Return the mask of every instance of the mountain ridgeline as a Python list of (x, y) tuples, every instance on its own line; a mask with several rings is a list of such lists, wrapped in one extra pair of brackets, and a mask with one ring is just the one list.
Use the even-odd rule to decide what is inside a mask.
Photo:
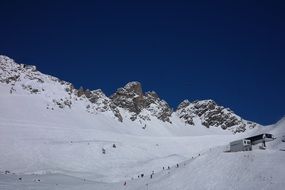
[(173, 126), (182, 125), (186, 127), (195, 127), (199, 123), (208, 128), (214, 127), (232, 131), (234, 133), (244, 132), (248, 129), (255, 128), (258, 124), (243, 119), (228, 108), (218, 105), (214, 100), (205, 100), (190, 102), (187, 99), (180, 103), (176, 110), (172, 109), (167, 102), (159, 97), (157, 93), (153, 91), (147, 92), (143, 92), (140, 82), (129, 82), (124, 87), (120, 88), (114, 93), (110, 97), (106, 96), (102, 90), (92, 90), (81, 88), (77, 89), (70, 83), (49, 75), (43, 74), (34, 66), (22, 64), (18, 64), (11, 58), (4, 56), (0, 56), (0, 84), (6, 86), (7, 93), (11, 95), (28, 95), (42, 97), (45, 108), (51, 111), (55, 109), (80, 109), (91, 114), (101, 114), (108, 113), (113, 117), (109, 119), (115, 119), (121, 122), (129, 121), (139, 123), (144, 127), (151, 124), (151, 121), (155, 120), (159, 122), (165, 123), (166, 127), (173, 125)]

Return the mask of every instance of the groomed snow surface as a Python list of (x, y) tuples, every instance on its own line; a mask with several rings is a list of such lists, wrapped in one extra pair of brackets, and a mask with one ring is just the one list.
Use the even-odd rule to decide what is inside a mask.
[[(148, 189), (166, 190), (213, 189), (284, 189), (285, 182), (285, 143), (281, 140), (285, 134), (285, 119), (272, 126), (254, 129), (244, 134), (234, 135), (221, 129), (208, 129), (198, 124), (187, 128), (181, 122), (181, 126), (168, 126), (159, 121), (153, 121), (152, 125), (143, 130), (140, 125), (130, 121), (121, 123), (111, 117), (108, 112), (95, 115), (77, 110), (75, 104), (73, 109), (47, 109), (45, 99), (37, 95), (17, 94), (10, 95), (3, 84), (0, 89), (0, 190), (16, 190), (69, 189), (91, 190)], [(258, 134), (265, 132), (273, 133), (277, 137), (275, 141), (267, 143), (267, 150), (260, 150), (256, 145), (253, 151), (232, 153), (224, 152), (229, 142), (249, 135)], [(144, 178), (137, 177), (144, 173)], [(105, 149), (105, 155), (101, 152)], [(154, 170), (152, 178), (150, 176)]]

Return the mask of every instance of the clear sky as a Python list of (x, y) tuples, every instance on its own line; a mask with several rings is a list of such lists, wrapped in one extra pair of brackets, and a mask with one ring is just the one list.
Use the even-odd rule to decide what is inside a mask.
[(9, 56), (18, 62), (36, 65), (40, 71), (73, 83), (77, 87), (81, 86), (91, 89), (96, 89), (100, 88), (108, 95), (112, 94), (115, 90), (130, 81), (140, 81), (145, 91), (154, 90), (174, 108), (184, 99), (194, 100), (199, 99), (212, 99), (225, 107), (229, 107), (244, 118), (264, 124), (271, 124), (280, 119), (285, 113), (285, 1), (263, 0), (227, 1), (177, 1), (157, 1), (153, 0), (135, 1), (111, 1), (107, 0), (97, 1), (30, 1), (0, 0), (0, 7), (0, 53)]

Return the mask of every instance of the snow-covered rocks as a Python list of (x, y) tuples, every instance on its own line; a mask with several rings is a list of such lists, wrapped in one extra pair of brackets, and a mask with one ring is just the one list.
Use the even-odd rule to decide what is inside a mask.
[(238, 116), (232, 111), (228, 108), (225, 108), (222, 106), (217, 105), (213, 100), (209, 100), (195, 101), (191, 103), (187, 100), (184, 100), (178, 107), (176, 112), (180, 119), (181, 118), (186, 123), (190, 125), (194, 125), (193, 118), (198, 117), (199, 117), (203, 125), (208, 128), (211, 127), (220, 127), (223, 129), (228, 129), (234, 132), (235, 133), (239, 132), (243, 132), (248, 128), (253, 128), (258, 124), (251, 122), (247, 121)]
[(143, 104), (144, 100), (141, 85), (139, 82), (131, 82), (127, 84), (122, 88), (117, 89), (117, 91), (110, 97), (112, 101), (115, 105), (125, 109), (131, 112), (133, 112), (137, 114), (139, 114), (143, 108)]
[(145, 111), (149, 112), (149, 114), (164, 122), (171, 122), (170, 119), (171, 113), (172, 115), (172, 110), (169, 106), (165, 101), (160, 99), (158, 95), (153, 91), (151, 92), (147, 92), (144, 94), (140, 83), (138, 82), (130, 82), (127, 84), (122, 88), (120, 88), (110, 97), (112, 101), (115, 105), (119, 107), (127, 110), (132, 113), (131, 120), (136, 120), (137, 117), (144, 118), (144, 114), (140, 114)]
[[(145, 127), (147, 125), (152, 125), (151, 122), (158, 120), (163, 125), (173, 124), (174, 126), (181, 125), (181, 121), (187, 125), (191, 125), (195, 126), (194, 120), (199, 120), (201, 124), (208, 128), (211, 127), (216, 127), (230, 130), (234, 133), (239, 132), (244, 132), (246, 129), (255, 127), (257, 124), (244, 120), (235, 114), (230, 110), (218, 105), (212, 100), (195, 101), (191, 103), (187, 100), (183, 101), (174, 113), (172, 108), (153, 91), (149, 92), (144, 92), (140, 82), (135, 81), (127, 83), (124, 87), (120, 88), (111, 96), (107, 97), (102, 90), (91, 90), (81, 87), (77, 89), (70, 83), (49, 75), (44, 74), (37, 70), (36, 66), (21, 64), (17, 64), (14, 60), (4, 56), (0, 56), (0, 83), (8, 85), (10, 94), (28, 94), (40, 96), (45, 100), (47, 108), (52, 108), (51, 111), (56, 108), (65, 109), (78, 109), (92, 114), (105, 113), (111, 113), (111, 116), (121, 122), (124, 122), (124, 120), (137, 121)], [(177, 117), (181, 120), (177, 123)]]
[(152, 114), (153, 115), (164, 122), (169, 122), (169, 123), (173, 122), (170, 120), (170, 118), (173, 112), (172, 108), (170, 107), (166, 101), (160, 99), (156, 92), (152, 91), (150, 92), (146, 92), (144, 99), (145, 99), (145, 109), (149, 110)]

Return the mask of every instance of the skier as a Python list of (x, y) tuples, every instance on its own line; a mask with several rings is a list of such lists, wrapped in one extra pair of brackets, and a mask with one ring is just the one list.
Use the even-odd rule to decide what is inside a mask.
[(126, 186), (126, 180), (124, 183), (124, 186)]

